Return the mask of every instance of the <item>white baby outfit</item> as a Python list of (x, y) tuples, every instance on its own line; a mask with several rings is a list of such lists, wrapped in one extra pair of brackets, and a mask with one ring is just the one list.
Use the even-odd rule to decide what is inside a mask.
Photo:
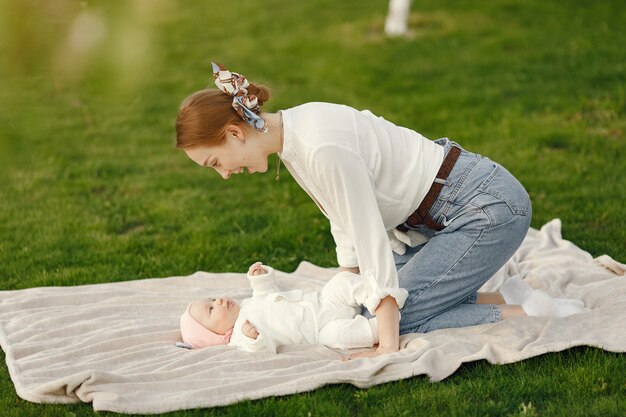
[[(304, 291), (300, 290), (282, 291), (277, 287), (273, 268), (263, 266), (268, 270), (267, 274), (255, 276), (247, 275), (253, 290), (253, 295), (241, 303), (239, 315), (235, 323), (231, 339), (229, 344), (248, 351), (260, 351), (276, 353), (278, 346), (293, 344), (322, 344), (332, 348), (347, 349), (372, 346), (378, 342), (375, 318), (370, 320), (359, 314), (361, 305), (367, 297), (363, 280), (359, 275), (348, 272), (340, 272), (328, 281), (321, 291)], [(242, 333), (242, 327), (247, 319), (255, 327), (259, 334), (255, 340)]]

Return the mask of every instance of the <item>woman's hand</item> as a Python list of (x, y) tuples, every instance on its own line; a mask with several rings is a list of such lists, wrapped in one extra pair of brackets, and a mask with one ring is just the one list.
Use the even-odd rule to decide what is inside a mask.
[(342, 361), (348, 361), (354, 359), (374, 357), (384, 354), (397, 352), (399, 349), (388, 348), (381, 346), (376, 347), (378, 348), (368, 351), (361, 352), (342, 357)]
[(394, 297), (388, 296), (381, 300), (375, 311), (377, 319), (377, 327), (379, 344), (376, 349), (355, 354), (348, 356), (345, 360), (369, 357), (375, 357), (384, 354), (397, 352), (399, 349), (399, 309)]
[(247, 319), (242, 326), (242, 330), (243, 334), (250, 338), (255, 339), (255, 341), (259, 334), (255, 326), (251, 324)]

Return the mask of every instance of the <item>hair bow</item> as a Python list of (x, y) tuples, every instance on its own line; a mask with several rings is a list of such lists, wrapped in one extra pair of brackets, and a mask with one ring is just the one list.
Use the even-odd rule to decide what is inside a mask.
[(254, 95), (249, 95), (247, 89), (249, 83), (243, 75), (229, 71), (221, 65), (216, 63), (212, 62), (213, 75), (216, 86), (225, 93), (233, 97), (232, 106), (240, 116), (244, 120), (257, 130), (263, 132), (267, 132), (268, 128), (265, 120), (258, 115), (260, 108), (258, 104), (258, 98)]

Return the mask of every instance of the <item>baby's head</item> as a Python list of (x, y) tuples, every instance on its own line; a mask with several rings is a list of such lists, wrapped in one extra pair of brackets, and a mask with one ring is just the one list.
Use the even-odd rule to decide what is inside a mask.
[(188, 305), (185, 311), (180, 318), (180, 328), (183, 340), (194, 348), (201, 348), (211, 346), (227, 344), (229, 342), (235, 322), (238, 316), (240, 309), (239, 305), (233, 300), (229, 298), (210, 298), (195, 301)]

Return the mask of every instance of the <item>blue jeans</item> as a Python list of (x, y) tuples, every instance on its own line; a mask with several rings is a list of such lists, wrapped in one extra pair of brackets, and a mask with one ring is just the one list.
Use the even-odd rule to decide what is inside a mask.
[(500, 310), (497, 305), (476, 304), (477, 290), (507, 262), (521, 244), (530, 225), (531, 217), (531, 206), (529, 197), (523, 186), (503, 167), (487, 158), (464, 150), (454, 142), (442, 137), (434, 142), (443, 146), (446, 154), (452, 146), (460, 147), (461, 153), (438, 197), (429, 212), (432, 218), (446, 226), (442, 231), (436, 231), (421, 225), (414, 229), (431, 237), (428, 242), (415, 248), (407, 247), (407, 252), (403, 255), (394, 254), (399, 280), (399, 286), (408, 290), (409, 295), (401, 311), (400, 334), (419, 332), (423, 333), (442, 328), (462, 327), (500, 321)]

